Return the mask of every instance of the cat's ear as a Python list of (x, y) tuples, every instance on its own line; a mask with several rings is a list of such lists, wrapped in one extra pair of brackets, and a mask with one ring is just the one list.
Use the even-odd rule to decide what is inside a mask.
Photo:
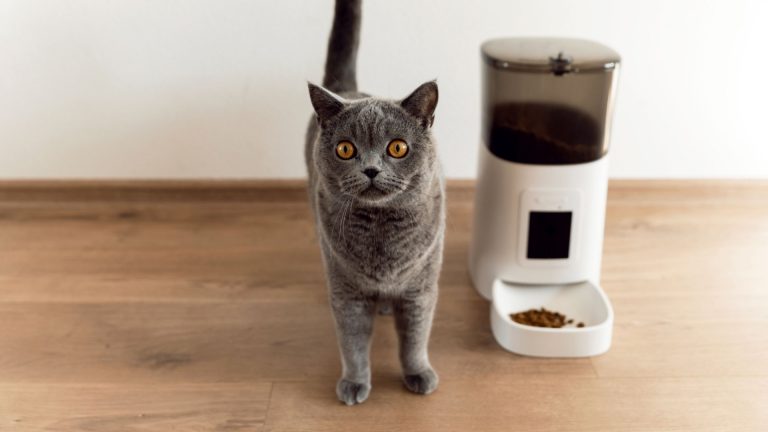
[(407, 112), (421, 120), (423, 126), (427, 128), (431, 127), (434, 121), (434, 113), (438, 100), (438, 87), (435, 81), (431, 81), (423, 84), (401, 102), (401, 105)]
[(344, 100), (339, 96), (334, 93), (312, 83), (308, 83), (309, 95), (314, 109), (317, 116), (318, 122), (322, 123), (341, 112), (345, 106)]

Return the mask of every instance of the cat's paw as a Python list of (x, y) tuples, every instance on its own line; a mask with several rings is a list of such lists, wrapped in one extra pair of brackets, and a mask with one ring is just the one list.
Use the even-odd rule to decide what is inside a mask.
[(437, 389), (439, 379), (434, 369), (430, 368), (418, 374), (408, 374), (403, 377), (403, 382), (407, 389), (415, 393), (428, 395)]
[(369, 383), (358, 383), (341, 378), (337, 383), (336, 392), (339, 400), (349, 406), (363, 402), (368, 398), (371, 387)]

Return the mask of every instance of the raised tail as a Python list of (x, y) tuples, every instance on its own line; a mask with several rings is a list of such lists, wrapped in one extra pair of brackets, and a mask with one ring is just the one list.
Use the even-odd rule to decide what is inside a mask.
[(361, 0), (336, 0), (334, 19), (329, 41), (323, 84), (324, 87), (336, 93), (357, 91), (356, 68), (361, 22)]

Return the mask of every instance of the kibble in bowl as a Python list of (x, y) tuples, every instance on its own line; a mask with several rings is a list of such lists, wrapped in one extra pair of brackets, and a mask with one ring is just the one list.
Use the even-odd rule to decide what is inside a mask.
[[(574, 325), (574, 319), (568, 319), (565, 315), (558, 312), (548, 310), (543, 307), (537, 309), (530, 309), (526, 311), (510, 314), (510, 318), (515, 322), (524, 325), (547, 328), (559, 328)], [(579, 322), (574, 326), (581, 329), (585, 326), (583, 322)]]

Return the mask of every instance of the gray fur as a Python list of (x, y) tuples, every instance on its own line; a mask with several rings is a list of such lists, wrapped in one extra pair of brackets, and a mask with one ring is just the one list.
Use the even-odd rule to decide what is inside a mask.
[[(354, 63), (358, 36), (344, 39), (338, 34), (339, 18), (346, 8), (356, 11), (356, 21), (343, 23), (355, 35), (359, 34), (360, 1), (337, 0), (336, 13), (329, 50), (347, 53), (338, 57), (329, 52), (327, 71), (346, 71), (341, 80), (325, 78), (325, 83), (333, 82), (340, 94), (309, 84), (310, 98), (316, 114), (308, 129), (305, 154), (309, 177), (309, 195), (316, 222), (342, 361), (343, 372), (336, 389), (339, 399), (349, 405), (364, 402), (371, 390), (369, 358), (371, 332), (377, 309), (391, 309), (395, 319), (404, 384), (412, 392), (427, 394), (437, 389), (438, 378), (428, 359), (427, 345), (438, 293), (438, 278), (442, 260), (444, 225), (444, 184), (433, 138), (430, 131), (438, 95), (435, 82), (424, 83), (401, 102), (377, 98), (356, 92), (354, 64), (330, 64), (332, 59)], [(409, 153), (398, 160), (387, 155), (386, 147), (393, 139), (402, 139), (409, 145)], [(356, 157), (345, 161), (336, 155), (335, 148), (343, 140), (353, 142), (357, 149)], [(380, 171), (372, 180), (362, 172), (370, 167)]]
[(361, 0), (341, 0), (336, 2), (334, 17), (334, 22), (329, 39), (323, 86), (328, 89), (335, 92), (352, 92), (357, 91), (356, 72), (356, 60), (359, 44), (361, 13)]

